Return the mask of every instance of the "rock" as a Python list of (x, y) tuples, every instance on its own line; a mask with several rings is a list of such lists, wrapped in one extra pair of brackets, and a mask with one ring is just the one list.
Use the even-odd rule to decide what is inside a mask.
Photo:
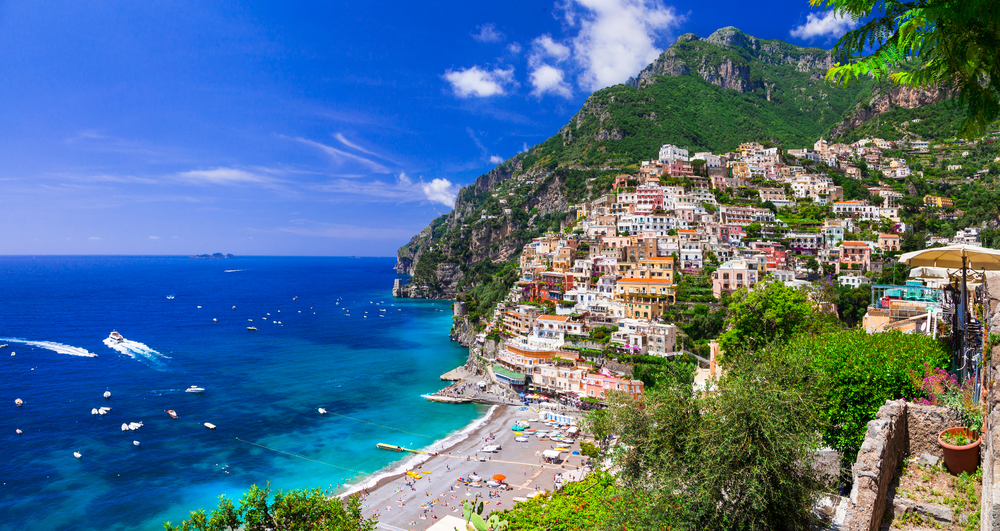
[(914, 513), (923, 517), (929, 517), (940, 523), (951, 523), (954, 519), (954, 513), (951, 508), (942, 505), (920, 502), (906, 498), (896, 497), (892, 501), (892, 509), (894, 517), (898, 518), (907, 513)]
[(918, 461), (921, 465), (933, 467), (937, 466), (937, 465), (940, 460), (939, 458), (935, 456), (925, 452), (919, 456)]

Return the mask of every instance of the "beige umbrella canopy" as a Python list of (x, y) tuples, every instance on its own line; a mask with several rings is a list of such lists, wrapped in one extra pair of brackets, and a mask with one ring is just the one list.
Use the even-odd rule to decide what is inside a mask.
[(926, 249), (903, 254), (899, 256), (899, 262), (908, 264), (913, 267), (924, 266), (957, 269), (967, 268), (974, 270), (1000, 270), (1000, 250), (982, 247), (976, 247), (962, 244), (956, 245)]

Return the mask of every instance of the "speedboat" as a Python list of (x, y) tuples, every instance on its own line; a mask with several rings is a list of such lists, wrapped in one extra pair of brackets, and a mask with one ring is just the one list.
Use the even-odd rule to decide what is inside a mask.
[(169, 295), (165, 297), (168, 298), (166, 299), (172, 300), (176, 297), (173, 295)]
[(167, 410), (167, 413), (173, 418), (177, 418), (177, 415), (175, 411), (173, 410)]
[(82, 454), (78, 452), (73, 452), (74, 457), (78, 459), (80, 459), (82, 456)]
[(328, 411), (324, 408), (318, 408), (318, 412), (321, 414), (326, 414), (327, 412)]
[(16, 434), (21, 435), (23, 433), (21, 429), (19, 429), (19, 428), (15, 430)]
[(98, 409), (98, 414), (103, 415), (104, 415), (111, 411), (111, 408), (109, 407), (103, 407)]
[(97, 408), (93, 408), (91, 412), (93, 416), (94, 415), (98, 415), (99, 413)]
[(23, 400), (19, 398), (16, 398), (15, 401), (16, 406), (20, 407), (23, 406)]
[(257, 328), (253, 326), (248, 326), (247, 329), (249, 331), (257, 331)]
[(211, 430), (215, 430), (216, 428), (216, 426), (214, 424), (206, 422), (204, 425), (207, 428)]
[(136, 440), (134, 440), (133, 443), (134, 446), (140, 446), (140, 442)]
[(197, 386), (193, 385), (188, 388), (185, 392), (192, 393), (201, 393), (205, 391), (205, 389)]
[(125, 341), (125, 340), (121, 334), (116, 331), (112, 331), (110, 334), (108, 339), (109, 339), (116, 343), (121, 343)]
[(5, 348), (9, 347), (8, 346), (7, 344), (2, 344), (1, 346), (0, 344), (0, 349)]
[(121, 426), (121, 430), (124, 431), (129, 431), (129, 425), (125, 423), (124, 422)]
[(106, 391), (103, 395), (105, 399), (109, 399), (111, 396), (111, 395), (110, 391)]

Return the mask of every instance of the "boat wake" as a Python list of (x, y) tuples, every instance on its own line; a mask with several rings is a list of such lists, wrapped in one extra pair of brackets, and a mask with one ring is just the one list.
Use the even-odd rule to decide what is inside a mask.
[(236, 269), (232, 270), (224, 270), (225, 273), (237, 272), (246, 271), (243, 269)]
[(18, 338), (9, 338), (3, 337), (0, 341), (12, 343), (16, 343), (28, 345), (46, 349), (62, 354), (85, 357), (97, 357), (97, 354), (90, 352), (83, 348), (71, 346), (55, 342), (45, 341), (31, 341)]
[(162, 363), (162, 359), (169, 359), (169, 356), (164, 355), (142, 343), (126, 339), (121, 341), (116, 341), (110, 338), (106, 338), (103, 342), (108, 347), (122, 354), (134, 359), (141, 358), (158, 364)]

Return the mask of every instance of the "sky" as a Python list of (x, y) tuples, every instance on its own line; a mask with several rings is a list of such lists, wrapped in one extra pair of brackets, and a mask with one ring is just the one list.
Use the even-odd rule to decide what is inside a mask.
[(812, 8), (806, 0), (753, 3), (741, 1), (575, 0), (510, 0), (502, 2), (321, 2), (58, 1), (0, 2), (0, 255), (180, 255), (220, 252), (240, 255), (389, 256), (436, 217), (451, 210), (458, 190), (506, 159), (554, 135), (595, 90), (627, 81), (685, 32), (706, 37), (719, 27), (734, 26), (753, 36), (828, 48), (855, 23)]

